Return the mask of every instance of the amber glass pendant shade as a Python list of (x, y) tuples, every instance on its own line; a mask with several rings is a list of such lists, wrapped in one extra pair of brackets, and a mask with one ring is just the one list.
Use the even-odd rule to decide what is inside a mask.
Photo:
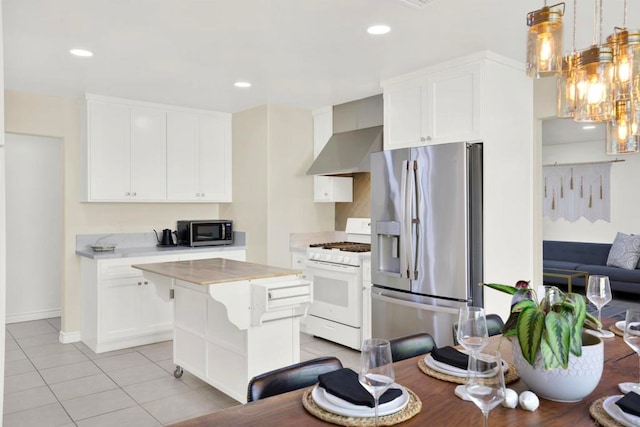
[[(546, 6), (539, 10), (531, 12), (527, 15), (528, 34), (527, 39), (527, 59), (526, 68), (528, 76), (536, 78), (560, 74), (562, 63), (562, 16), (564, 9), (564, 3), (550, 7)], [(559, 5), (563, 6), (563, 10), (553, 9)]]
[(638, 134), (638, 125), (636, 109), (633, 103), (629, 100), (620, 100), (615, 102), (615, 120), (607, 123), (607, 138), (606, 142), (607, 146), (607, 154), (621, 154), (636, 153), (640, 151), (640, 137)]
[(615, 100), (633, 98), (638, 98), (640, 94), (640, 30), (630, 30), (623, 28), (616, 28), (616, 32), (607, 38), (607, 44), (612, 48), (613, 52), (614, 71), (613, 75), (614, 93)]
[(611, 48), (604, 46), (593, 46), (578, 55), (575, 77), (576, 91), (576, 103), (574, 119), (579, 122), (606, 122), (614, 119), (614, 111), (612, 91), (613, 57)]
[(574, 117), (575, 112), (576, 98), (575, 73), (575, 68), (576, 54), (572, 53), (563, 57), (562, 64), (562, 73), (558, 76), (557, 87), (557, 116), (564, 118)]

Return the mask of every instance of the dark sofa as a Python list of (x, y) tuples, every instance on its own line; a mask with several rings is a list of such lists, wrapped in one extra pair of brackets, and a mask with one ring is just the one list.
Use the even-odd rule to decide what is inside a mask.
[[(571, 242), (563, 241), (545, 241), (543, 243), (543, 265), (544, 269), (551, 268), (584, 271), (592, 275), (604, 275), (609, 276), (612, 291), (640, 295), (640, 269), (631, 270), (615, 267), (607, 267), (607, 261), (612, 244), (602, 243)], [(548, 277), (544, 276), (544, 285), (566, 285), (566, 279)], [(583, 278), (573, 279), (573, 286), (582, 288), (583, 293), (585, 284)]]

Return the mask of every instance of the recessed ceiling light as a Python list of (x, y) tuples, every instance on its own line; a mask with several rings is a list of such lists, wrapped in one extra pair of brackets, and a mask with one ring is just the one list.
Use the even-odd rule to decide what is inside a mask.
[(235, 86), (239, 88), (247, 88), (251, 87), (251, 83), (250, 82), (242, 81), (238, 81), (234, 83), (234, 87)]
[(93, 56), (93, 52), (83, 49), (71, 49), (70, 52), (73, 55), (81, 57), (89, 57)]
[(376, 35), (380, 35), (388, 33), (391, 30), (389, 26), (385, 25), (375, 25), (368, 27), (367, 31), (369, 34)]
[(589, 130), (594, 129), (597, 127), (594, 125), (584, 125), (586, 126), (582, 126), (583, 131), (584, 130)]

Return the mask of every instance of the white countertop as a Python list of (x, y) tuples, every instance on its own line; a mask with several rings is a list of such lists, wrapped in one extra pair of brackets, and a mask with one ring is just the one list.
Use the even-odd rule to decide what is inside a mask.
[[(234, 232), (234, 243), (230, 245), (191, 247), (184, 246), (158, 247), (154, 233), (129, 233), (93, 235), (76, 235), (76, 254), (83, 257), (94, 259), (110, 259), (115, 258), (138, 257), (188, 253), (224, 251), (242, 250), (246, 250), (246, 237), (244, 232)], [(100, 238), (102, 243), (112, 243), (117, 245), (115, 251), (105, 252), (96, 252), (90, 247)]]

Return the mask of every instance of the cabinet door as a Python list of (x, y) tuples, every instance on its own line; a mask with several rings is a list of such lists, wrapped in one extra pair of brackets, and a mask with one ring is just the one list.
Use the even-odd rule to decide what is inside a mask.
[(198, 200), (198, 171), (199, 167), (198, 156), (198, 138), (199, 122), (198, 115), (180, 112), (167, 112), (167, 199), (178, 201)]
[(89, 182), (87, 200), (126, 200), (130, 191), (130, 123), (129, 106), (91, 101), (88, 104), (88, 178)]
[(140, 290), (142, 293), (142, 330), (145, 332), (153, 332), (170, 331), (173, 326), (173, 301), (170, 297), (170, 290), (171, 288), (169, 280), (157, 282), (144, 278), (142, 286)]
[(477, 63), (457, 67), (428, 75), (428, 97), (427, 118), (428, 138), (430, 143), (439, 143), (481, 140), (481, 65)]
[(131, 194), (133, 200), (166, 200), (166, 177), (167, 173), (166, 154), (166, 114), (163, 110), (157, 109), (134, 107), (131, 111)]
[(199, 191), (201, 200), (223, 202), (231, 202), (231, 121), (230, 116), (215, 117), (202, 115), (199, 122), (199, 154), (198, 159)]
[(423, 145), (427, 142), (426, 122), (427, 114), (427, 91), (426, 78), (418, 77), (401, 83), (390, 85), (384, 88), (384, 146), (385, 150), (418, 146)]
[(138, 335), (141, 329), (141, 289), (143, 281), (142, 276), (105, 280), (100, 284), (101, 288), (101, 292), (99, 308), (102, 312), (100, 318), (101, 322), (99, 327), (101, 332), (99, 341), (103, 342), (108, 340), (128, 337)]

